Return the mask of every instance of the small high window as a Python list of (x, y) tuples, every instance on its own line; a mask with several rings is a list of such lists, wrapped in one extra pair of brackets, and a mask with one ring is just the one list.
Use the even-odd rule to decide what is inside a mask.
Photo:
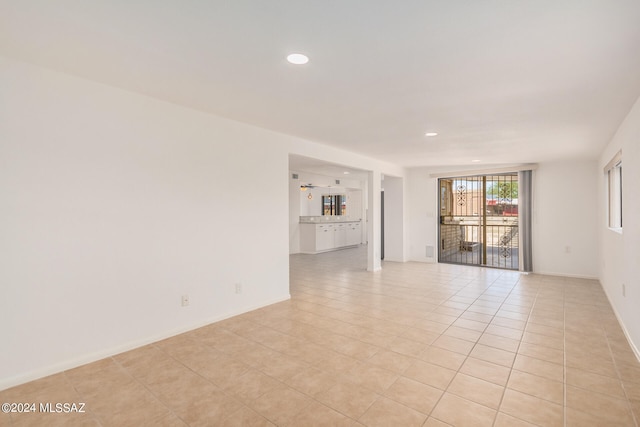
[(622, 230), (622, 193), (623, 189), (622, 182), (622, 159), (621, 152), (618, 152), (605, 168), (607, 181), (608, 203), (608, 227), (617, 230)]

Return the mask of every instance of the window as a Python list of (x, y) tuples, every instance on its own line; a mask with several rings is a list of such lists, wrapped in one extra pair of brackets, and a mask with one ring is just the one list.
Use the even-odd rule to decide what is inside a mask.
[(622, 163), (621, 152), (618, 152), (605, 168), (607, 178), (608, 200), (608, 227), (612, 229), (621, 230), (622, 226)]

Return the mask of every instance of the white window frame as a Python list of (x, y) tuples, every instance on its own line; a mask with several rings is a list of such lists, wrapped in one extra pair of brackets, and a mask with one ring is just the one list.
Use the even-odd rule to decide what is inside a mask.
[(623, 198), (622, 173), (622, 154), (620, 150), (605, 167), (607, 195), (607, 225), (610, 230), (622, 233), (623, 228), (622, 205)]

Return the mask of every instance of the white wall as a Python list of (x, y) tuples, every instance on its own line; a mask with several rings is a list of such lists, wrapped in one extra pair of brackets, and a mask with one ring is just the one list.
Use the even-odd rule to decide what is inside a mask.
[(300, 183), (299, 179), (294, 179), (292, 175), (298, 173), (294, 171), (290, 171), (289, 174), (289, 254), (295, 254), (300, 252), (300, 239), (299, 216), (304, 215), (301, 211), (300, 194)]
[[(407, 206), (408, 214), (408, 230), (409, 240), (408, 256), (410, 260), (424, 262), (437, 262), (438, 246), (438, 211), (438, 200), (437, 179), (429, 177), (430, 173), (429, 168), (412, 168), (407, 171), (406, 188), (408, 202)], [(433, 257), (427, 257), (427, 245), (433, 249)]]
[(405, 262), (408, 258), (405, 246), (406, 240), (406, 234), (405, 195), (403, 179), (389, 176), (385, 176), (383, 183), (385, 201), (384, 208), (385, 213), (384, 218), (384, 243), (385, 261)]
[[(319, 187), (313, 188), (309, 188), (305, 191), (301, 191), (298, 185), (298, 190), (297, 201), (300, 208), (300, 216), (319, 216), (323, 215), (322, 202), (322, 195), (329, 193), (327, 189)], [(308, 197), (311, 196), (311, 199)]]
[[(594, 176), (595, 162), (586, 160), (540, 164), (533, 177), (533, 266), (536, 273), (581, 277), (597, 277), (596, 211), (595, 180)], [(411, 168), (407, 174), (407, 188), (409, 204), (409, 252), (411, 261), (436, 262), (435, 258), (426, 258), (426, 246), (433, 246), (437, 259), (438, 243), (438, 200), (437, 179), (429, 177), (432, 172), (445, 173), (443, 168), (432, 171), (427, 168)], [(452, 167), (451, 171), (459, 171), (460, 167)], [(570, 246), (570, 253), (565, 252), (566, 246)]]
[[(0, 303), (5, 345), (0, 353), (0, 388), (56, 371), (289, 297), (288, 281), (287, 192), (288, 148), (282, 136), (127, 92), (0, 58), (0, 193), (3, 199), (0, 214), (0, 281), (3, 293)], [(192, 305), (181, 308), (181, 295), (188, 294)], [(243, 294), (234, 294), (234, 283), (243, 285)]]
[[(640, 193), (637, 189), (637, 185), (640, 181), (640, 99), (639, 99), (599, 158), (597, 173), (598, 193), (598, 218), (597, 222), (598, 244), (600, 249), (599, 278), (638, 356), (640, 345), (640, 283), (640, 216)], [(623, 196), (623, 230), (621, 234), (607, 228), (607, 207), (606, 178), (603, 168), (619, 150), (622, 150)], [(625, 297), (622, 293), (622, 284), (626, 285)]]
[[(288, 298), (289, 204), (288, 155), (294, 153), (369, 169), (402, 171), (397, 167), (351, 153), (230, 121), (150, 98), (0, 57), (0, 193), (3, 199), (0, 214), (0, 281), (3, 293), (0, 304), (4, 346), (0, 352), (0, 389), (85, 363), (260, 306)], [(181, 308), (181, 295), (188, 294), (192, 305)], [(234, 294), (235, 283), (242, 283), (243, 294)]]
[(598, 261), (597, 231), (597, 197), (596, 160), (568, 160), (541, 164), (533, 174), (533, 220), (532, 229), (533, 251), (533, 264), (534, 272), (542, 274), (596, 278)]

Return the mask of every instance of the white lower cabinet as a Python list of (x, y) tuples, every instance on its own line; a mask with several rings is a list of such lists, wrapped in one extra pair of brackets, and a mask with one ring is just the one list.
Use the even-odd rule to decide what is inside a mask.
[(315, 251), (322, 251), (332, 249), (334, 248), (334, 224), (324, 224), (322, 225), (315, 225)]
[(302, 253), (316, 253), (357, 245), (361, 243), (361, 222), (345, 222), (343, 223), (320, 224), (306, 223), (300, 223), (300, 248)]
[(347, 229), (344, 223), (338, 223), (334, 225), (334, 247), (336, 248), (343, 247), (347, 245)]
[(354, 222), (350, 223), (346, 223), (346, 245), (349, 246), (353, 245), (357, 245), (361, 243), (362, 236), (361, 223), (359, 222)]

